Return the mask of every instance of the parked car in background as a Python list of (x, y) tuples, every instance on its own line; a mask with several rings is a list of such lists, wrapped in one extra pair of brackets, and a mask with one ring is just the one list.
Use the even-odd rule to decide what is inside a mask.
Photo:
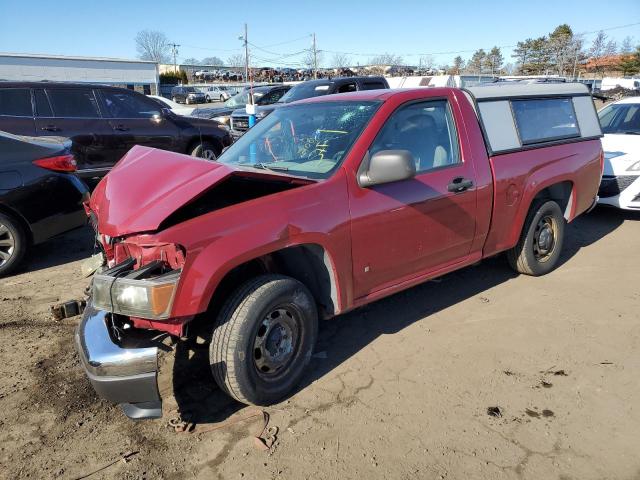
[[(387, 81), (384, 77), (375, 77), (364, 76), (360, 77), (349, 77), (329, 79), (309, 80), (298, 84), (294, 86), (284, 95), (278, 101), (267, 106), (257, 103), (258, 107), (256, 110), (256, 121), (259, 121), (276, 109), (282, 105), (303, 99), (326, 95), (341, 93), (346, 93), (364, 90), (389, 89), (389, 85)], [(231, 133), (236, 138), (243, 134), (249, 127), (249, 119), (245, 108), (238, 108), (232, 112), (230, 123)]]
[(192, 86), (177, 86), (172, 88), (171, 93), (171, 97), (173, 102), (178, 103), (184, 103), (188, 105), (190, 104), (205, 103), (206, 101), (206, 95)]
[(253, 102), (257, 105), (261, 106), (273, 104), (282, 98), (288, 92), (291, 87), (287, 85), (270, 85), (251, 88), (245, 90), (226, 101), (223, 107), (215, 108), (201, 108), (194, 114), (202, 118), (212, 119), (228, 126), (231, 113), (240, 106), (244, 107), (249, 101), (249, 95), (253, 94)]
[(230, 90), (225, 86), (209, 86), (201, 88), (205, 96), (207, 102), (222, 102), (228, 100), (232, 96)]
[(164, 97), (155, 95), (147, 95), (147, 97), (155, 101), (163, 108), (167, 108), (177, 115), (191, 116), (196, 108), (182, 105), (174, 102)]
[[(594, 205), (602, 170), (601, 131), (591, 98), (583, 84), (507, 85), (460, 89), (448, 88), (361, 91), (304, 100), (277, 109), (237, 141), (215, 162), (201, 162), (165, 152), (138, 147), (129, 153), (95, 189), (88, 208), (106, 257), (104, 269), (93, 277), (91, 296), (75, 338), (81, 360), (92, 384), (101, 396), (123, 405), (126, 414), (136, 418), (161, 416), (161, 394), (172, 393), (172, 354), (198, 336), (208, 337), (210, 369), (221, 390), (244, 404), (270, 405), (282, 399), (296, 386), (312, 356), (320, 319), (334, 316), (505, 251), (515, 272), (538, 276), (558, 267), (567, 224)], [(161, 333), (173, 336), (176, 346), (169, 350)], [(189, 323), (196, 317), (205, 323)]]
[(227, 128), (216, 122), (198, 118), (176, 115), (140, 93), (125, 89), (98, 85), (44, 82), (0, 82), (0, 130), (20, 135), (39, 136), (63, 136), (71, 139), (74, 157), (78, 165), (78, 175), (85, 179), (104, 176), (118, 160), (135, 145), (144, 145), (211, 159), (217, 157), (232, 141)]
[(70, 149), (71, 143), (68, 139), (50, 137), (40, 138), (13, 135), (0, 131), (0, 276), (7, 275), (17, 268), (29, 249), (42, 243), (56, 235), (81, 226), (87, 223), (83, 202), (88, 201), (89, 193), (87, 186), (72, 173), (76, 171), (76, 164)]
[(626, 98), (610, 104), (601, 109), (598, 114), (604, 135), (602, 142), (605, 154), (605, 162), (604, 171), (599, 192), (599, 203), (624, 209), (640, 211), (640, 96)]

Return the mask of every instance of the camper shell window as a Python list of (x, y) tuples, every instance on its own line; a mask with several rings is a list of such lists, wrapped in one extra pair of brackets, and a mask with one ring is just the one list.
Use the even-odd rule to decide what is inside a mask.
[(500, 83), (468, 88), (466, 92), (474, 102), (489, 153), (493, 155), (534, 148), (538, 148), (564, 142), (592, 139), (601, 137), (602, 133), (595, 108), (586, 86), (578, 83), (538, 84), (516, 84)]

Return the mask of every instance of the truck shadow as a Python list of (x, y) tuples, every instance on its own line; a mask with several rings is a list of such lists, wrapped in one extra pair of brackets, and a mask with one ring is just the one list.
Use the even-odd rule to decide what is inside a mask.
[[(306, 374), (291, 396), (329, 373), (382, 335), (394, 334), (415, 322), (420, 321), (457, 303), (479, 294), (518, 276), (510, 268), (504, 256), (500, 255), (473, 266), (443, 276), (327, 321), (321, 322), (315, 352), (321, 354), (313, 358)], [(193, 422), (203, 424), (223, 421), (246, 406), (231, 399), (217, 387), (211, 375), (208, 360), (208, 349), (206, 345), (194, 348), (186, 346), (178, 349), (174, 371), (175, 398), (177, 409)], [(640, 220), (640, 215), (623, 211), (603, 208), (584, 215), (568, 226), (561, 263), (566, 263), (583, 248), (596, 242), (616, 229), (626, 220)]]

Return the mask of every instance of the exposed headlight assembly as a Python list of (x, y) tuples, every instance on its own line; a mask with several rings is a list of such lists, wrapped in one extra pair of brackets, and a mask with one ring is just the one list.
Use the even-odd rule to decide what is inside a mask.
[(113, 313), (149, 319), (161, 320), (169, 317), (180, 275), (180, 270), (176, 270), (148, 279), (136, 279), (129, 276), (114, 276), (102, 274), (95, 274), (93, 280), (93, 303), (95, 307)]
[(638, 161), (636, 162), (626, 169), (628, 171), (640, 171), (640, 161)]

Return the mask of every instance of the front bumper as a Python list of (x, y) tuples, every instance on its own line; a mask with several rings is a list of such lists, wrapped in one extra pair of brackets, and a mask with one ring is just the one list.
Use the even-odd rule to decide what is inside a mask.
[(640, 210), (640, 175), (624, 175), (620, 176), (604, 175), (599, 190), (599, 204), (608, 205), (627, 210)]
[(107, 400), (120, 404), (125, 414), (132, 419), (157, 418), (162, 417), (162, 402), (158, 389), (158, 347), (148, 339), (133, 339), (125, 346), (114, 340), (110, 331), (108, 312), (97, 310), (89, 302), (84, 311), (83, 318), (75, 334), (76, 345), (86, 374), (99, 396)]

